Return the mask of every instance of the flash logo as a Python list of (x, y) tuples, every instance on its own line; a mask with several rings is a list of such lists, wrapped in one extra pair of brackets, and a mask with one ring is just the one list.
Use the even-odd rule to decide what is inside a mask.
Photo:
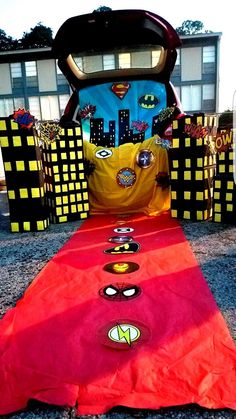
[(135, 326), (128, 324), (117, 324), (117, 325), (111, 328), (108, 332), (108, 336), (112, 341), (120, 343), (127, 343), (131, 347), (131, 343), (137, 340), (138, 340), (141, 335), (141, 333), (139, 329)]

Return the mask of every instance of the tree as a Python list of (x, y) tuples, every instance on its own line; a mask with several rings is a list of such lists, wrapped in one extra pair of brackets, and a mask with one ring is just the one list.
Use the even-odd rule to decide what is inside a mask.
[(212, 32), (203, 30), (204, 26), (204, 25), (201, 21), (197, 20), (195, 21), (191, 20), (187, 20), (183, 22), (181, 26), (176, 28), (176, 32), (180, 35), (189, 35), (201, 33)]
[(21, 44), (21, 48), (27, 49), (32, 48), (34, 48), (47, 47), (52, 45), (52, 29), (43, 25), (40, 21), (34, 28), (31, 28), (30, 32), (24, 32), (23, 35), (22, 39), (20, 40)]
[(9, 36), (7, 36), (4, 30), (0, 29), (0, 51), (5, 51), (9, 50), (16, 49), (18, 44), (18, 41)]
[(101, 12), (109, 11), (113, 10), (109, 7), (105, 6), (100, 6), (99, 8), (94, 10), (93, 12)]

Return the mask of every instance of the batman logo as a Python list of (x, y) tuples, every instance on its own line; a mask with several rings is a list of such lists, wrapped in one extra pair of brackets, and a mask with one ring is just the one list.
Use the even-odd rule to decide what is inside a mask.
[(136, 242), (129, 242), (131, 243), (126, 243), (119, 246), (115, 246), (115, 247), (104, 250), (104, 253), (109, 254), (115, 254), (130, 253), (134, 253), (138, 252), (140, 248), (140, 244)]
[(157, 97), (155, 95), (151, 94), (147, 94), (145, 95), (140, 97), (138, 101), (139, 104), (142, 108), (147, 109), (153, 109), (158, 105), (159, 101)]

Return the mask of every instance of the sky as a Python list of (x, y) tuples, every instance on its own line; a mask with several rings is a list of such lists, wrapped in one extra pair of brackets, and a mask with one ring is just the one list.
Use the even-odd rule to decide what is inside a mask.
[(181, 25), (184, 20), (200, 20), (204, 25), (204, 29), (222, 33), (220, 45), (220, 90), (219, 111), (222, 112), (227, 109), (232, 109), (233, 95), (236, 88), (236, 21), (234, 1), (230, 0), (219, 1), (213, 0), (190, 0), (170, 1), (146, 0), (144, 1), (134, 0), (38, 0), (0, 0), (0, 29), (4, 30), (7, 35), (17, 39), (21, 38), (24, 32), (28, 32), (39, 23), (49, 27), (53, 30), (54, 37), (61, 25), (70, 17), (91, 12), (101, 6), (107, 6), (114, 10), (123, 9), (143, 9), (154, 12), (164, 18), (175, 28)]

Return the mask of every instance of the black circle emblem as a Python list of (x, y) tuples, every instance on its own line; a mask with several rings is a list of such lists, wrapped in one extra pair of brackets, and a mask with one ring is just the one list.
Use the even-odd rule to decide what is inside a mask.
[(138, 297), (140, 295), (141, 291), (140, 287), (136, 285), (124, 283), (113, 283), (115, 284), (110, 284), (104, 287), (99, 290), (99, 295), (104, 298), (113, 301), (127, 301), (134, 298)]
[(151, 166), (151, 165), (154, 161), (154, 155), (151, 150), (144, 149), (139, 152), (136, 157), (136, 161), (139, 167), (142, 168), (147, 168)]

